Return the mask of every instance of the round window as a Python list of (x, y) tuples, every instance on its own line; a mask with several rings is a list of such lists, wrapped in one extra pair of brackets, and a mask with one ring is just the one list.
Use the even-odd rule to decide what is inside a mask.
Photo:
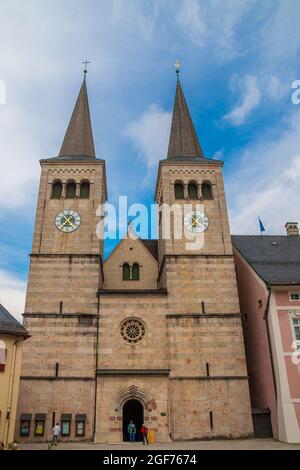
[(126, 343), (131, 344), (135, 344), (141, 341), (143, 338), (145, 334), (145, 326), (143, 322), (139, 319), (135, 318), (125, 319), (121, 324), (120, 329), (120, 333), (122, 338)]

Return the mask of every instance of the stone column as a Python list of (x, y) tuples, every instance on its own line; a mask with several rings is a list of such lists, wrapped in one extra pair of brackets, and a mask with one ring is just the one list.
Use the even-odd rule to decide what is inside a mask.
[(62, 182), (62, 193), (61, 197), (64, 198), (66, 197), (66, 182)]
[(188, 184), (186, 183), (184, 183), (184, 198), (187, 199), (188, 199)]
[(197, 184), (198, 192), (198, 198), (199, 200), (203, 200), (202, 193), (202, 184), (200, 183)]
[(79, 198), (80, 196), (80, 183), (76, 183), (76, 196), (74, 197)]

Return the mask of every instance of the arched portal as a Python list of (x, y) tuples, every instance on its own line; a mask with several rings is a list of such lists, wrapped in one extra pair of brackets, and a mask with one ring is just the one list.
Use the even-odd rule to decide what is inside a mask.
[(122, 418), (123, 422), (123, 441), (129, 441), (129, 435), (127, 430), (130, 422), (132, 420), (136, 427), (136, 441), (140, 441), (141, 439), (140, 429), (144, 421), (144, 408), (141, 402), (135, 399), (130, 399), (124, 403), (123, 408)]

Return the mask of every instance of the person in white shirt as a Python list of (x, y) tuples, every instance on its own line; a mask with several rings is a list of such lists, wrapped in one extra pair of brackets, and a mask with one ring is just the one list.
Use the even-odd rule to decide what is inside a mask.
[(60, 434), (60, 428), (59, 423), (55, 423), (57, 424), (53, 427), (52, 434), (52, 444), (55, 444), (56, 445), (58, 438)]

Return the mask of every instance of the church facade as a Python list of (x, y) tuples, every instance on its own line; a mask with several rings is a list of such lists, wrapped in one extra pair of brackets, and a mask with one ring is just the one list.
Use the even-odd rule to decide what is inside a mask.
[[(136, 424), (139, 439), (139, 427), (144, 423), (154, 433), (158, 442), (219, 437), (236, 438), (251, 436), (253, 432), (244, 345), (235, 271), (222, 174), (222, 162), (204, 157), (185, 99), (181, 84), (177, 81), (170, 138), (167, 158), (159, 162), (155, 197), (158, 207), (191, 204), (191, 212), (180, 220), (183, 227), (183, 237), (178, 240), (172, 227), (169, 238), (162, 237), (163, 220), (159, 215), (159, 240), (144, 240), (131, 236), (121, 241), (107, 259), (103, 261), (103, 241), (97, 237), (96, 226), (99, 221), (95, 209), (107, 199), (105, 161), (96, 158), (93, 139), (86, 84), (84, 80), (58, 157), (41, 160), (41, 175), (24, 318), (25, 326), (31, 336), (24, 345), (23, 360), (15, 438), (24, 441), (45, 441), (50, 438), (53, 425), (59, 421), (63, 440), (91, 440), (98, 443), (120, 442), (128, 439), (127, 428), (130, 419)], [(184, 235), (186, 231), (193, 231), (198, 224), (205, 243), (192, 251), (188, 249)], [(201, 204), (202, 212), (195, 210), (197, 204)]]

